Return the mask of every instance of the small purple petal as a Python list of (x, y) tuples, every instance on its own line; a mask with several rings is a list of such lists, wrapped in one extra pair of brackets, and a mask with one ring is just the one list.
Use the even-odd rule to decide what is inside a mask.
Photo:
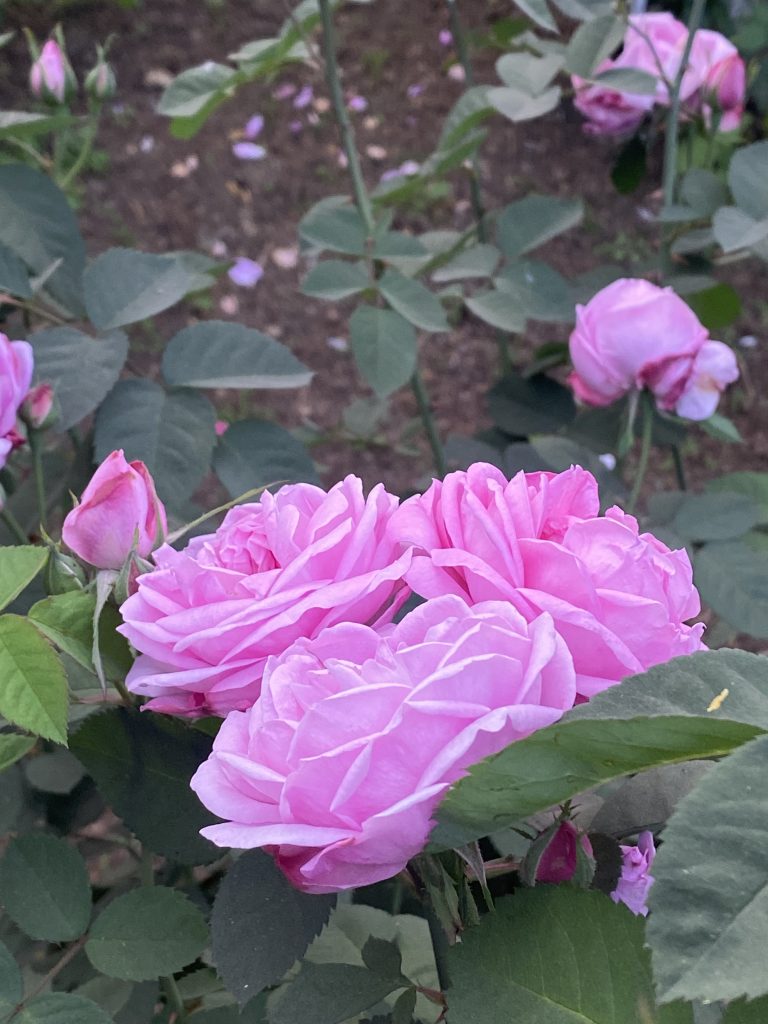
[(251, 141), (257, 138), (263, 129), (264, 125), (264, 118), (261, 114), (256, 114), (249, 119), (244, 128), (243, 134), (246, 139)]
[(399, 169), (400, 174), (407, 177), (413, 176), (419, 173), (421, 169), (421, 165), (417, 162), (413, 160), (408, 160), (401, 165)]
[(310, 105), (314, 97), (313, 88), (310, 86), (304, 86), (296, 96), (293, 102), (294, 109), (303, 109)]
[(260, 281), (264, 273), (262, 266), (258, 263), (246, 257), (238, 257), (228, 272), (229, 279), (235, 284), (241, 287), (253, 288)]
[(450, 30), (446, 29), (441, 29), (438, 35), (438, 38), (441, 45), (447, 47), (453, 45), (453, 36)]
[(418, 97), (424, 92), (425, 88), (424, 84), (418, 83), (410, 85), (407, 89), (407, 93), (408, 97), (413, 99)]
[(395, 169), (390, 169), (382, 173), (380, 180), (382, 182), (386, 182), (397, 178), (402, 177), (402, 171), (398, 168), (393, 168)]
[(293, 120), (288, 124), (289, 131), (293, 134), (298, 134), (303, 131), (303, 124), (301, 120)]
[(266, 152), (265, 148), (252, 142), (237, 142), (232, 147), (233, 154), (240, 159), (254, 161), (264, 159)]
[(364, 112), (368, 107), (368, 102), (363, 96), (357, 95), (353, 95), (348, 100), (347, 107), (354, 112)]
[(297, 87), (291, 83), (284, 83), (276, 88), (273, 92), (273, 97), (278, 100), (284, 100), (288, 99), (296, 93)]

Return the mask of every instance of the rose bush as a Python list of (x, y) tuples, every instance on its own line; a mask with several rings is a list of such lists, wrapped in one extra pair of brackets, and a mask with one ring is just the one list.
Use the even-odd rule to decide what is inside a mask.
[(204, 834), (221, 846), (268, 848), (296, 887), (321, 894), (368, 884), (396, 875), (424, 847), (440, 797), (474, 762), (557, 720), (575, 701), (575, 682), (570, 654), (546, 613), (527, 623), (508, 603), (484, 602), (471, 609), (459, 597), (447, 596), (424, 603), (383, 636), (369, 627), (341, 624), (320, 632), (315, 640), (301, 640), (267, 663), (261, 696), (250, 711), (231, 711), (217, 736), (211, 756), (191, 782), (204, 804), (229, 823), (205, 828)]
[(561, 474), (519, 473), (510, 481), (494, 466), (479, 464), (435, 482), (424, 495), (408, 499), (395, 514), (395, 531), (402, 541), (414, 547), (414, 556), (405, 578), (414, 591), (427, 599), (451, 592), (471, 603), (506, 599), (529, 621), (547, 611), (572, 652), (580, 697), (590, 697), (627, 676), (679, 655), (702, 649), (703, 624), (687, 625), (701, 610), (689, 559), (684, 550), (672, 551), (650, 534), (639, 532), (637, 520), (614, 507), (601, 517), (595, 477), (578, 467)]
[(345, 621), (373, 624), (390, 621), (408, 593), (403, 580), (411, 555), (392, 533), (391, 520), (399, 501), (378, 485), (365, 499), (360, 479), (350, 476), (326, 492), (307, 483), (283, 487), (274, 495), (266, 491), (257, 503), (242, 505), (230, 511), (215, 534), (194, 538), (181, 553), (166, 546), (155, 553), (156, 570), (138, 579), (138, 591), (122, 607), (123, 633), (140, 653), (126, 683), (133, 692), (151, 697), (150, 707), (181, 715), (220, 714), (249, 707), (258, 695), (268, 656), (279, 654), (296, 639), (316, 636), (323, 628)]

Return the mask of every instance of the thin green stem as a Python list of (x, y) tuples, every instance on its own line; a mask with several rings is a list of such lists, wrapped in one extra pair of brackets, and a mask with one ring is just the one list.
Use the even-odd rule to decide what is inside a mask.
[(640, 453), (632, 489), (627, 508), (628, 514), (634, 514), (635, 509), (641, 492), (642, 486), (647, 469), (651, 447), (653, 428), (653, 411), (651, 403), (647, 396), (643, 396), (643, 418)]
[(448, 938), (432, 906), (428, 902), (425, 906), (425, 913), (428, 924), (435, 960), (439, 985), (443, 992), (447, 991), (450, 986), (449, 974), (447, 966), (447, 956), (449, 948)]
[(418, 368), (411, 377), (411, 384), (417, 403), (422, 420), (431, 448), (436, 469), (440, 477), (446, 476), (447, 468), (444, 450), (433, 417), (427, 392)]
[(347, 160), (348, 168), (352, 181), (356, 204), (365, 224), (369, 237), (374, 233), (375, 225), (372, 205), (365, 185), (351, 121), (344, 102), (336, 55), (335, 31), (330, 0), (319, 0), (319, 4), (322, 27), (322, 49), (325, 65), (326, 77), (336, 118), (342, 135), (342, 144)]
[(29, 545), (29, 538), (19, 522), (10, 509), (6, 508), (0, 511), (0, 517), (10, 532), (21, 544)]
[(20, 1013), (28, 1002), (47, 988), (50, 984), (84, 947), (90, 936), (86, 933), (70, 946), (62, 956), (37, 984), (13, 1010), (9, 1017), (4, 1017), (3, 1021), (11, 1021)]
[(665, 207), (674, 204), (677, 178), (677, 154), (679, 134), (679, 117), (681, 101), (680, 91), (684, 75), (686, 71), (695, 34), (701, 22), (706, 0), (693, 0), (687, 26), (688, 35), (677, 74), (672, 85), (669, 108), (667, 116), (664, 155), (663, 182), (663, 198)]
[(186, 1020), (186, 1009), (180, 992), (178, 986), (174, 977), (169, 975), (161, 978), (168, 1005), (176, 1015), (175, 1019), (178, 1023)]
[(84, 134), (83, 140), (79, 154), (69, 169), (58, 182), (60, 188), (64, 190), (74, 182), (86, 163), (91, 153), (98, 131), (101, 113), (100, 103), (91, 113), (91, 118)]
[(687, 490), (687, 484), (681, 450), (678, 444), (674, 443), (671, 446), (673, 460), (676, 476), (679, 488), (683, 491)]
[(42, 457), (41, 432), (30, 428), (29, 440), (32, 457), (40, 526), (45, 530), (46, 524), (47, 507), (43, 461)]

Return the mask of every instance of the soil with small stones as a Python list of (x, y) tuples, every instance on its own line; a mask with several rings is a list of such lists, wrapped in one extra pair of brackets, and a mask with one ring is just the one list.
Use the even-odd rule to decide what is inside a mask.
[[(214, 396), (222, 417), (265, 416), (292, 428), (309, 428), (323, 439), (312, 448), (327, 483), (351, 471), (405, 495), (422, 484), (432, 470), (429, 450), (415, 425), (416, 403), (407, 388), (395, 396), (375, 444), (352, 444), (343, 437), (342, 412), (355, 397), (369, 395), (340, 339), (346, 339), (350, 304), (329, 305), (302, 296), (297, 287), (308, 266), (297, 254), (297, 222), (310, 205), (325, 196), (348, 192), (349, 183), (340, 161), (339, 139), (320, 72), (299, 64), (272, 83), (244, 87), (192, 140), (176, 141), (155, 109), (164, 84), (182, 70), (208, 59), (219, 61), (248, 41), (273, 34), (286, 15), (286, 4), (272, 0), (145, 0), (133, 11), (111, 3), (67, 7), (64, 22), (73, 65), (81, 73), (93, 62), (94, 42), (116, 33), (112, 54), (120, 93), (108, 111), (100, 138), (106, 168), (89, 176), (82, 195), (80, 220), (92, 255), (117, 244), (158, 252), (185, 248), (246, 256), (263, 263), (266, 273), (255, 289), (236, 288), (224, 276), (205, 308), (188, 304), (155, 318), (154, 328), (134, 327), (130, 371), (155, 374), (163, 343), (181, 327), (200, 318), (230, 319), (266, 331), (284, 342), (315, 373), (311, 385), (298, 391), (249, 395), (221, 392)], [(493, 210), (532, 191), (586, 200), (585, 224), (545, 247), (542, 254), (567, 276), (586, 272), (600, 263), (620, 264), (630, 276), (653, 264), (659, 233), (651, 218), (660, 198), (649, 185), (628, 196), (618, 196), (609, 179), (615, 145), (583, 135), (578, 116), (565, 104), (546, 118), (516, 126), (500, 118), (493, 123), (479, 161), (484, 203)], [(447, 6), (440, 0), (381, 0), (374, 4), (346, 5), (338, 17), (345, 90), (366, 97), (369, 109), (353, 116), (367, 180), (375, 185), (384, 170), (426, 157), (434, 148), (444, 117), (464, 87), (446, 74), (456, 55), (437, 40), (447, 24)], [(725, 340), (755, 335), (755, 349), (738, 348), (744, 371), (742, 383), (730, 393), (724, 411), (733, 416), (746, 440), (743, 445), (722, 446), (700, 435), (687, 445), (687, 461), (693, 482), (727, 470), (765, 468), (767, 452), (765, 343), (767, 315), (764, 264), (744, 264), (729, 276), (745, 302), (742, 316)], [(498, 373), (498, 354), (493, 329), (467, 318), (448, 333), (422, 338), (422, 367), (441, 435), (469, 435), (490, 425), (484, 396)], [(466, 228), (472, 218), (467, 179), (458, 172), (451, 196), (423, 210), (408, 209), (395, 226), (413, 231)], [(239, 160), (231, 150), (248, 117), (262, 113), (266, 125), (258, 140), (268, 152), (258, 163)], [(2, 83), (7, 106), (23, 104), (27, 60), (22, 46), (13, 43)], [(464, 0), (461, 10), (471, 30), (481, 36), (493, 19), (510, 14), (507, 1)], [(524, 365), (534, 344), (568, 338), (565, 327), (535, 324), (512, 352), (516, 363)], [(51, 27), (46, 5), (9, 5), (6, 22), (31, 23), (39, 35)], [(297, 111), (291, 99), (275, 99), (277, 85), (313, 86), (315, 105)], [(478, 48), (477, 80), (494, 82), (492, 51)], [(660, 455), (649, 488), (671, 482), (671, 464)]]

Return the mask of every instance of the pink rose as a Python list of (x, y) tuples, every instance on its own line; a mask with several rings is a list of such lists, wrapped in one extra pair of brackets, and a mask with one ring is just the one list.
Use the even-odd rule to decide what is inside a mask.
[(11, 451), (24, 441), (16, 429), (18, 411), (30, 387), (34, 365), (32, 347), (25, 341), (10, 341), (5, 334), (0, 333), (0, 468), (4, 465)]
[(373, 883), (397, 874), (426, 845), (435, 808), (448, 786), (466, 773), (470, 765), (559, 718), (573, 702), (575, 692), (572, 659), (547, 614), (527, 623), (506, 603), (487, 602), (470, 609), (462, 600), (448, 595), (423, 604), (383, 635), (365, 626), (344, 623), (322, 632), (314, 641), (303, 639), (267, 663), (261, 697), (249, 711), (230, 713), (217, 736), (212, 753), (191, 781), (203, 804), (227, 821), (202, 830), (216, 844), (241, 848), (266, 847), (295, 886), (311, 893), (331, 892)]
[(30, 87), (33, 94), (38, 98), (59, 103), (64, 103), (68, 89), (67, 61), (59, 44), (55, 39), (49, 39), (44, 45), (38, 58), (33, 63), (30, 73)]
[(20, 409), (20, 414), (29, 427), (37, 430), (44, 429), (52, 423), (56, 417), (54, 410), (54, 402), (55, 398), (52, 384), (44, 383), (35, 386), (27, 393)]
[(623, 902), (633, 913), (646, 917), (648, 913), (647, 898), (654, 879), (649, 873), (656, 854), (653, 833), (648, 830), (639, 835), (637, 846), (621, 845), (622, 862), (620, 879), (611, 897), (615, 903)]
[(720, 113), (719, 129), (725, 131), (737, 129), (743, 114), (746, 88), (746, 71), (744, 63), (733, 44), (718, 32), (701, 29), (695, 35), (687, 70), (683, 80), (682, 94), (694, 110), (700, 110), (707, 122), (711, 121), (713, 108)]
[[(572, 76), (572, 83), (574, 87), (574, 105), (586, 119), (583, 130), (589, 135), (615, 135), (630, 134), (637, 129), (654, 103), (653, 96), (623, 93), (600, 84), (592, 84), (576, 76)], [(597, 68), (598, 73), (617, 67), (617, 61), (606, 60)]]
[(141, 653), (126, 679), (130, 690), (154, 698), (148, 706), (158, 711), (187, 715), (220, 714), (249, 707), (258, 696), (267, 657), (281, 653), (300, 637), (314, 637), (324, 628), (345, 621), (372, 624), (389, 621), (409, 593), (403, 581), (411, 556), (391, 532), (391, 519), (399, 501), (378, 484), (365, 499), (361, 480), (351, 475), (327, 492), (308, 484), (284, 486), (275, 495), (265, 492), (259, 502), (233, 507), (215, 534), (194, 538), (181, 553), (165, 545), (154, 556), (158, 569), (140, 578), (138, 592), (122, 605), (123, 633)]
[(120, 569), (134, 549), (140, 557), (146, 558), (161, 540), (167, 529), (165, 510), (156, 493), (152, 477), (142, 461), (126, 462), (122, 449), (111, 453), (98, 468), (83, 493), (80, 502), (66, 517), (62, 529), (62, 537), (66, 545), (83, 560), (101, 569)]
[(580, 834), (571, 821), (563, 821), (555, 832), (539, 862), (536, 872), (536, 881), (544, 883), (558, 883), (570, 881), (576, 873), (579, 844), (587, 857), (593, 858), (593, 849), (587, 834)]
[(660, 409), (693, 419), (704, 419), (711, 415), (725, 386), (739, 377), (736, 361), (731, 350), (721, 343), (709, 340), (707, 332), (690, 307), (669, 288), (661, 288), (643, 279), (619, 279), (601, 290), (585, 306), (576, 306), (576, 325), (570, 337), (570, 353), (574, 368), (569, 380), (578, 400), (593, 406), (607, 406), (631, 391), (647, 388), (652, 392)]
[(580, 698), (588, 698), (627, 677), (677, 656), (700, 650), (703, 625), (687, 626), (685, 621), (699, 613), (700, 605), (686, 551), (672, 551), (650, 534), (639, 534), (637, 520), (614, 507), (601, 517), (595, 477), (577, 466), (563, 473), (519, 473), (509, 482), (497, 468), (480, 463), (434, 482), (426, 493), (407, 500), (395, 516), (395, 530), (403, 542), (414, 546), (414, 556), (405, 580), (418, 595), (428, 598), (452, 592), (472, 604), (490, 600), (507, 600), (529, 621), (548, 611), (573, 656)]

